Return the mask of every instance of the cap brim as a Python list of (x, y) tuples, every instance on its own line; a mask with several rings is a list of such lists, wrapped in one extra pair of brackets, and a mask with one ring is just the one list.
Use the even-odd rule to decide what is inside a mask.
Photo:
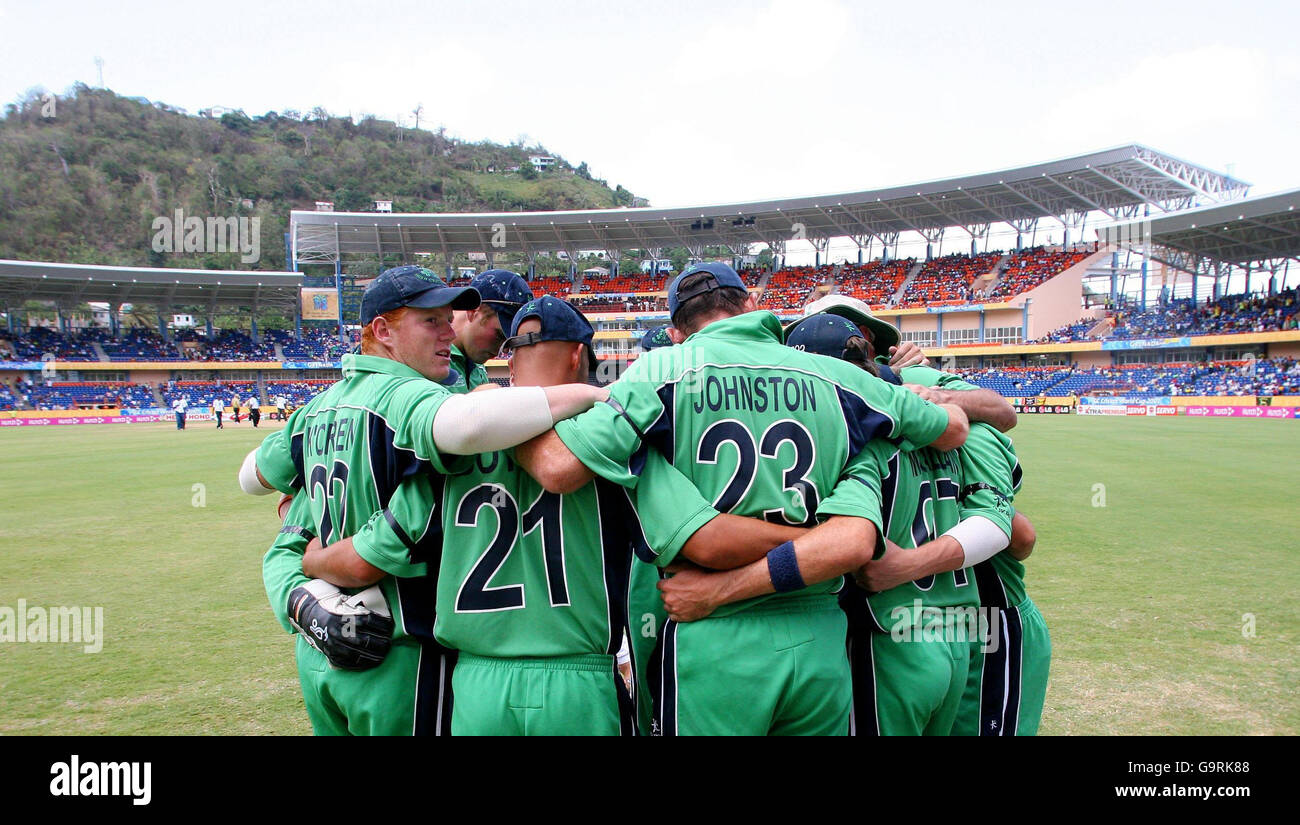
[(824, 310), (825, 313), (838, 315), (847, 319), (860, 326), (865, 326), (871, 329), (874, 335), (873, 346), (878, 353), (885, 353), (889, 347), (896, 346), (900, 339), (899, 330), (891, 324), (873, 316), (865, 314), (853, 308), (844, 306), (834, 306)]
[(489, 299), (483, 299), (481, 305), (490, 307), (497, 314), (502, 330), (508, 334), (511, 331), (515, 317), (523, 305)]
[(404, 305), (415, 308), (435, 308), (449, 306), (456, 310), (467, 310), (476, 308), (480, 305), (481, 299), (477, 290), (471, 287), (436, 287), (425, 291), (408, 300)]

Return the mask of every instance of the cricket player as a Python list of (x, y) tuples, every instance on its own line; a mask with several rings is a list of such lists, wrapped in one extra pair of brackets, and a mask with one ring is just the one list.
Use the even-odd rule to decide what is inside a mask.
[[(314, 729), (319, 733), (448, 733), (450, 654), (433, 641), (437, 562), (441, 547), (435, 487), (456, 457), (504, 448), (550, 428), (555, 420), (586, 409), (606, 393), (586, 385), (513, 389), (486, 394), (456, 395), (438, 384), (449, 371), (452, 309), (476, 307), (479, 295), (471, 288), (452, 289), (425, 268), (405, 266), (388, 270), (368, 286), (362, 301), (362, 354), (343, 356), (343, 379), (296, 411), (284, 429), (270, 435), (244, 462), (239, 481), (247, 493), (304, 491), (308, 516), (285, 526), (309, 532), (283, 537), (294, 553), (302, 542), (302, 574), (313, 582), (292, 589), (283, 603), (284, 554), (269, 554), (263, 568), (273, 606), (297, 627), (299, 671)], [(385, 613), (393, 624), (387, 649), (378, 640), (380, 631), (359, 638), (376, 642), (358, 651), (358, 629), (381, 630)], [(306, 544), (314, 537), (332, 552), (306, 553)], [(378, 537), (390, 533), (403, 539), (397, 552)]]
[(845, 734), (848, 730), (850, 695), (844, 648), (845, 620), (835, 601), (839, 575), (870, 559), (878, 546), (879, 503), (854, 476), (853, 459), (873, 437), (913, 445), (959, 446), (967, 428), (966, 416), (956, 407), (939, 408), (848, 365), (784, 348), (781, 327), (772, 313), (758, 311), (739, 276), (726, 264), (710, 263), (693, 267), (673, 281), (668, 294), (676, 346), (648, 352), (612, 387), (609, 402), (517, 450), (517, 457), (550, 490), (564, 492), (595, 474), (635, 489), (650, 449), (668, 458), (720, 511), (817, 529), (774, 549), (737, 579), (736, 593), (745, 599), (720, 609), (706, 621), (666, 624), (659, 645), (656, 725), (663, 734)]
[[(958, 451), (943, 452), (928, 448), (906, 451), (879, 440), (863, 451), (872, 464), (864, 482), (876, 484), (890, 551), (903, 554), (935, 540), (941, 534), (968, 552), (957, 569), (916, 576), (885, 589), (866, 591), (849, 582), (839, 596), (849, 622), (849, 653), (854, 689), (853, 731), (855, 735), (947, 735), (951, 733), (968, 676), (971, 644), (982, 641), (978, 596), (969, 567), (1005, 547), (1009, 537), (1010, 503), (1006, 503), (1006, 533), (992, 523), (961, 525), (960, 501), (964, 478)], [(865, 364), (868, 346), (856, 324), (836, 314), (811, 315), (787, 330), (787, 345), (826, 356)], [(982, 402), (973, 386), (926, 366), (912, 366), (900, 371), (907, 381), (929, 388), (943, 382), (955, 399), (977, 406)]]
[[(564, 497), (547, 492), (515, 463), (509, 450), (477, 455), (467, 471), (446, 476), (442, 491), (443, 547), (439, 572), (435, 635), (440, 643), (459, 652), (453, 682), (456, 697), (451, 731), (457, 735), (615, 735), (635, 732), (630, 699), (615, 669), (615, 658), (627, 626), (626, 603), (634, 546), (644, 542), (672, 555), (694, 542), (688, 556), (744, 552), (757, 559), (784, 539), (774, 524), (717, 513), (688, 480), (657, 455), (649, 457), (644, 482), (633, 492), (599, 479)], [(592, 327), (576, 309), (558, 297), (546, 296), (523, 305), (507, 343), (513, 386), (582, 382), (595, 364)], [(642, 556), (655, 552), (647, 546), (637, 549)], [(648, 595), (658, 601), (652, 579)]]
[(447, 385), (455, 392), (471, 391), (490, 382), (482, 364), (500, 354), (502, 344), (511, 328), (514, 315), (522, 305), (533, 299), (533, 295), (527, 281), (515, 272), (502, 269), (490, 269), (473, 278), (468, 285), (481, 295), (481, 303), (473, 309), (456, 311), (452, 320), (455, 337), (451, 350), (451, 365), (454, 372)]

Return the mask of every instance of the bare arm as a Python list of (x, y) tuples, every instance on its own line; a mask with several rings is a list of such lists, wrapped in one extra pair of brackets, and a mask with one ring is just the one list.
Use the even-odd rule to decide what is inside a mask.
[(567, 494), (576, 491), (595, 478), (595, 474), (584, 465), (579, 460), (552, 429), (515, 448), (515, 460), (521, 466), (550, 493)]
[(688, 539), (679, 555), (703, 567), (718, 570), (728, 570), (743, 566), (763, 558), (767, 552), (786, 541), (792, 541), (807, 533), (808, 529), (767, 522), (762, 519), (738, 516), (724, 513), (714, 517)]
[(976, 514), (964, 519), (944, 534), (913, 549), (904, 549), (886, 540), (886, 554), (881, 558), (867, 563), (854, 575), (859, 584), (871, 591), (881, 592), (922, 577), (955, 570), (983, 562), (1007, 547), (1009, 537), (1003, 528), (983, 515)]
[[(721, 605), (775, 592), (765, 557), (737, 569), (721, 572), (705, 572), (692, 569), (682, 570), (671, 578), (658, 583), (669, 617), (677, 621), (692, 621), (706, 617)], [(829, 579), (861, 567), (875, 553), (876, 527), (869, 519), (844, 516), (836, 516), (794, 541), (795, 559), (804, 582), (811, 584)]]
[(1001, 432), (1006, 432), (1015, 427), (1017, 418), (1014, 408), (1008, 400), (995, 391), (987, 389), (957, 390), (949, 390), (912, 384), (903, 385), (932, 403), (958, 406), (965, 412), (969, 420), (987, 423)]
[(853, 574), (860, 586), (872, 592), (883, 592), (904, 583), (937, 573), (961, 569), (963, 559), (963, 551), (960, 543), (948, 536), (941, 536), (915, 549), (904, 549), (886, 539), (886, 553), (882, 558), (868, 562)]
[(946, 451), (958, 448), (964, 444), (969, 431), (969, 421), (965, 413), (960, 407), (953, 404), (944, 403), (939, 405), (948, 413), (949, 418), (947, 427), (940, 436), (928, 445), (939, 451)]
[(384, 571), (368, 563), (358, 555), (350, 538), (322, 547), (319, 538), (315, 538), (308, 545), (302, 564), (304, 574), (311, 578), (319, 578), (340, 587), (364, 587), (376, 583), (386, 575)]
[(1036, 531), (1031, 521), (1018, 511), (1013, 517), (1011, 541), (1009, 548), (1011, 555), (1019, 561), (1025, 561), (1033, 551), (1036, 541)]

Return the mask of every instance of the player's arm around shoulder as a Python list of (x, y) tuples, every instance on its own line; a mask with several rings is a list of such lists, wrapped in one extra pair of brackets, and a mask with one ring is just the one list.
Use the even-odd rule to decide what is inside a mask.
[(785, 542), (767, 553), (764, 558), (730, 571), (708, 572), (694, 566), (669, 568), (675, 575), (658, 583), (669, 618), (680, 622), (693, 621), (706, 618), (722, 605), (773, 593), (791, 592), (856, 570), (872, 557), (878, 538), (876, 526), (870, 519), (848, 516), (833, 516), (824, 523), (794, 540)]
[(598, 476), (627, 488), (636, 488), (639, 476), (632, 469), (631, 458), (643, 445), (644, 433), (663, 411), (662, 405), (654, 392), (642, 392), (637, 381), (639, 360), (622, 378), (606, 390), (605, 398), (577, 416), (556, 423), (554, 430), (545, 433), (516, 449), (516, 458), (522, 467), (548, 491), (563, 494), (571, 493)]

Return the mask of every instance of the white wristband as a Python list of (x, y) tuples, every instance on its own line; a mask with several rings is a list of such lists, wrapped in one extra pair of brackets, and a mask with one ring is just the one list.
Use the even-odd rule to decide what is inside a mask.
[(962, 547), (964, 556), (963, 567), (968, 567), (988, 559), (1009, 545), (1010, 537), (995, 523), (983, 516), (975, 515), (965, 519), (943, 534), (957, 540)]
[(266, 495), (274, 491), (261, 483), (256, 467), (256, 458), (257, 448), (248, 453), (239, 471), (238, 478), (241, 489), (246, 493), (252, 495)]

